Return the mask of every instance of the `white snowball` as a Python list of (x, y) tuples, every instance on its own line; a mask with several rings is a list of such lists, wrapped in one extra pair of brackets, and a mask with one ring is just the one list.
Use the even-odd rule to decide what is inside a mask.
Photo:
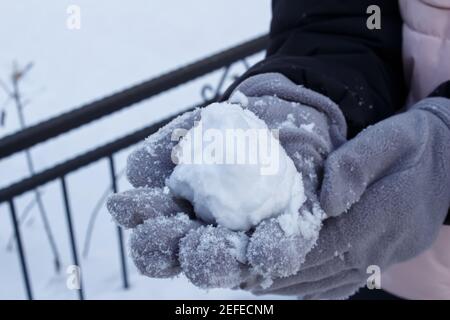
[[(231, 230), (246, 231), (264, 219), (288, 213), (296, 213), (305, 200), (302, 177), (283, 148), (264, 122), (253, 113), (235, 104), (225, 103), (215, 103), (202, 110), (201, 119), (182, 139), (176, 148), (175, 155), (178, 164), (175, 168), (167, 183), (174, 195), (187, 199), (192, 203), (199, 218), (209, 223), (216, 223)], [(229, 138), (236, 134), (237, 140)]]

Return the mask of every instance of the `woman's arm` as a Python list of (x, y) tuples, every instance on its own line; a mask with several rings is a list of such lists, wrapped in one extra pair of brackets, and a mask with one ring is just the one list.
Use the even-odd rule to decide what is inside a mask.
[[(270, 72), (282, 73), (294, 82), (327, 96), (339, 105), (345, 116), (349, 127), (349, 138), (367, 126), (390, 116), (402, 107), (405, 96), (401, 55), (401, 28), (402, 24), (397, 1), (387, 0), (368, 1), (304, 0), (274, 0), (272, 4), (273, 13), (267, 57), (249, 70), (226, 92), (225, 97), (243, 80), (253, 75)], [(366, 13), (369, 6), (375, 4), (381, 8), (381, 30), (368, 30), (366, 23), (370, 15)]]

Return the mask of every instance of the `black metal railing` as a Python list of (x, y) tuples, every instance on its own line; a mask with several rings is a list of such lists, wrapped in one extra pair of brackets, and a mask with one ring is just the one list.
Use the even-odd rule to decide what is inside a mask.
[[(264, 50), (268, 36), (262, 36), (155, 78), (75, 109), (9, 136), (0, 139), (0, 159), (4, 158), (91, 122), (183, 84), (219, 69), (225, 68), (215, 89), (209, 85), (205, 85), (202, 89), (203, 102), (194, 105), (202, 107), (214, 101), (219, 95), (226, 79), (230, 74), (230, 66), (241, 61), (248, 68), (245, 58)], [(26, 255), (14, 201), (16, 197), (53, 181), (60, 180), (73, 265), (80, 266), (80, 263), (75, 235), (70, 202), (70, 191), (66, 182), (67, 175), (79, 169), (102, 159), (107, 159), (109, 163), (109, 172), (111, 179), (111, 192), (117, 192), (117, 173), (115, 167), (114, 154), (144, 139), (174, 118), (178, 114), (166, 118), (114, 141), (87, 152), (8, 186), (0, 190), (0, 204), (8, 203), (26, 296), (29, 299), (33, 299), (32, 283), (28, 269)], [(123, 231), (117, 226), (118, 247), (119, 253), (122, 285), (125, 289), (129, 287), (128, 273), (123, 240)], [(81, 282), (78, 297), (83, 300), (85, 296)], [(195, 108), (189, 107), (185, 111)]]

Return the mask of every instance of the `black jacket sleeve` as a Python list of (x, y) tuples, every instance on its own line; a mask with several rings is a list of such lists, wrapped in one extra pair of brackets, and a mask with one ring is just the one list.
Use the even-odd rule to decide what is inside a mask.
[[(345, 116), (349, 129), (348, 138), (352, 137), (364, 128), (397, 112), (404, 104), (405, 94), (402, 65), (401, 46), (402, 23), (397, 1), (386, 0), (272, 0), (272, 18), (269, 42), (265, 59), (251, 68), (227, 90), (223, 98), (227, 97), (239, 82), (255, 74), (274, 72), (282, 73), (294, 82), (326, 95), (339, 105)], [(371, 5), (378, 5), (381, 11), (381, 29), (370, 30), (367, 26), (367, 8)]]

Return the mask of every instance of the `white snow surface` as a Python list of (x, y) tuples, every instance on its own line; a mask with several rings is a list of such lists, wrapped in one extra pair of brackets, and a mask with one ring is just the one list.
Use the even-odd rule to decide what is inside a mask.
[(316, 203), (313, 208), (312, 212), (306, 210), (302, 210), (301, 213), (286, 213), (278, 217), (278, 222), (281, 228), (287, 236), (291, 236), (300, 234), (306, 239), (318, 238), (319, 232), (322, 225), (322, 221), (326, 218), (326, 216), (322, 209)]
[[(259, 224), (262, 220), (283, 214), (298, 215), (298, 210), (306, 199), (301, 174), (297, 171), (293, 162), (264, 122), (253, 113), (237, 104), (223, 102), (212, 104), (201, 111), (201, 120), (180, 141), (177, 152), (178, 164), (168, 180), (168, 186), (175, 195), (187, 199), (192, 203), (199, 218), (209, 223), (214, 223), (236, 231), (245, 231)], [(244, 148), (239, 148), (239, 143), (233, 143), (224, 137), (229, 136), (229, 132), (253, 132), (256, 139), (249, 139)], [(231, 154), (237, 159), (240, 153), (246, 153), (246, 161), (232, 163), (220, 160)], [(264, 166), (274, 168), (265, 174)], [(211, 153), (217, 157), (214, 161), (209, 161)], [(214, 139), (210, 139), (209, 133), (215, 131)], [(220, 149), (213, 146), (220, 139)], [(256, 154), (255, 161), (249, 161), (252, 154)], [(263, 155), (264, 144), (267, 148), (267, 155)], [(239, 99), (233, 101), (245, 101), (240, 94)]]

